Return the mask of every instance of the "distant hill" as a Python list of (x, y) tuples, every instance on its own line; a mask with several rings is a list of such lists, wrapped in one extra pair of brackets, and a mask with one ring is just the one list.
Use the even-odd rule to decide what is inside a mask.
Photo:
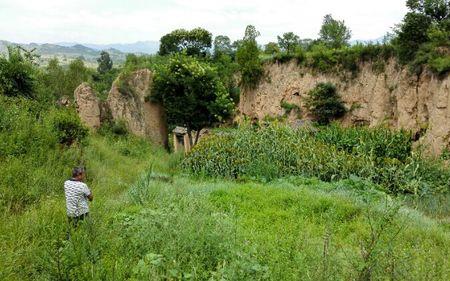
[[(0, 40), (0, 53), (6, 53), (8, 45), (19, 45), (28, 50), (31, 50), (35, 49), (35, 53), (40, 54), (40, 59), (39, 63), (42, 65), (46, 65), (50, 59), (55, 57), (59, 59), (62, 64), (67, 64), (71, 61), (77, 58), (81, 58), (89, 66), (93, 67), (97, 65), (96, 59), (100, 56), (101, 49), (96, 49), (79, 44), (75, 44), (71, 46), (64, 46), (57, 44), (47, 44), (49, 43), (39, 44), (34, 43), (26, 44), (19, 44), (7, 41)], [(125, 60), (127, 53), (114, 48), (104, 48), (110, 55), (115, 64), (122, 64)]]
[[(139, 41), (134, 43), (120, 43), (104, 44), (100, 44), (80, 43), (83, 45), (90, 48), (97, 50), (115, 49), (127, 53), (137, 53), (152, 54), (156, 54), (159, 49), (159, 41)], [(62, 42), (60, 43), (56, 43), (57, 45), (70, 47), (79, 44), (72, 42), (73, 43), (67, 42)]]

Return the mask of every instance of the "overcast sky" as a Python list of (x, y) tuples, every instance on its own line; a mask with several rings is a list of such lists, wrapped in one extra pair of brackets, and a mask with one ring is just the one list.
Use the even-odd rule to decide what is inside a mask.
[(121, 0), (0, 0), (0, 39), (21, 43), (68, 42), (97, 43), (127, 43), (150, 40), (158, 41), (161, 36), (177, 28), (185, 28), (204, 27), (215, 35), (227, 35), (233, 40), (242, 38), (246, 25), (253, 24), (261, 32), (260, 43), (265, 43), (276, 40), (276, 36), (292, 30), (302, 38), (316, 38), (324, 15), (331, 13), (335, 19), (343, 19), (352, 31), (352, 39), (370, 40), (382, 37), (396, 24), (400, 22), (406, 12), (405, 0), (275, 0), (268, 1), (256, 0), (224, 0), (220, 1), (206, 0)]

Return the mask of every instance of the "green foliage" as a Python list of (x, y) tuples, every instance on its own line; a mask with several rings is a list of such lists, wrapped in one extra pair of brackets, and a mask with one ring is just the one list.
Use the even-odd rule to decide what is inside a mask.
[(76, 146), (60, 149), (58, 146), (60, 133), (53, 129), (52, 122), (54, 117), (64, 113), (55, 108), (46, 108), (38, 101), (20, 98), (9, 98), (0, 96), (0, 175), (0, 210), (5, 211), (19, 212), (28, 206), (37, 201), (44, 195), (51, 195), (60, 190), (61, 175), (69, 175), (71, 167), (79, 164), (80, 154), (80, 149)]
[(239, 70), (241, 75), (241, 82), (242, 86), (249, 88), (255, 88), (264, 74), (262, 64), (259, 58), (259, 49), (256, 41), (256, 37), (259, 36), (259, 32), (253, 26), (249, 25), (246, 29), (245, 33), (244, 40), (240, 43), (236, 53), (236, 61), (239, 66)]
[(264, 48), (264, 53), (268, 55), (274, 55), (280, 52), (280, 48), (278, 44), (274, 42), (270, 42), (266, 44)]
[(306, 177), (315, 177), (327, 181), (333, 181), (358, 176), (379, 185), (380, 189), (396, 194), (403, 193), (421, 194), (448, 192), (448, 182), (450, 178), (450, 170), (440, 163), (422, 158), (419, 154), (411, 153), (411, 141), (405, 132), (390, 132), (382, 128), (372, 129), (365, 129), (319, 128), (317, 132), (302, 129), (296, 130), (275, 124), (271, 125), (257, 129), (246, 127), (214, 134), (201, 141), (191, 152), (183, 163), (184, 169), (192, 174), (219, 177), (236, 178), (240, 179), (251, 178), (263, 180), (273, 180), (277, 178), (299, 175)]
[[(293, 177), (266, 184), (251, 182), (194, 179), (181, 175), (176, 168), (174, 174), (170, 172), (180, 155), (170, 155), (149, 145), (146, 141), (130, 137), (122, 138), (101, 137), (93, 135), (85, 149), (84, 158), (88, 171), (88, 183), (95, 196), (89, 219), (75, 230), (67, 228), (64, 197), (60, 185), (71, 172), (66, 170), (55, 171), (55, 181), (48, 184), (45, 191), (54, 190), (38, 204), (31, 205), (25, 213), (1, 213), (0, 229), (2, 257), (0, 261), (0, 280), (184, 280), (355, 280), (362, 276), (377, 280), (401, 279), (410, 280), (447, 280), (449, 276), (448, 265), (449, 239), (445, 223), (423, 215), (417, 211), (404, 207), (399, 208), (397, 199), (376, 191), (370, 182), (356, 177), (329, 184), (312, 178)], [(60, 165), (46, 166), (45, 171), (71, 164), (56, 162)], [(405, 259), (409, 263), (397, 263)]]
[(410, 64), (413, 71), (419, 74), (425, 65), (438, 74), (444, 74), (449, 71), (450, 67), (449, 57), (450, 41), (450, 2), (447, 0), (408, 0), (407, 5), (409, 11), (405, 16), (402, 22), (396, 30), (396, 37), (393, 42), (397, 50), (400, 62), (404, 64)]
[(346, 109), (341, 99), (336, 90), (336, 88), (333, 84), (329, 83), (319, 83), (309, 92), (307, 97), (305, 100), (305, 104), (308, 109), (313, 115), (316, 120), (322, 125), (330, 123), (334, 119), (342, 117), (346, 113)]
[(111, 88), (111, 86), (116, 79), (118, 77), (121, 70), (116, 68), (115, 68), (103, 73), (93, 73), (92, 76), (92, 80), (91, 84), (97, 95), (101, 100), (106, 100), (108, 95)]
[(405, 131), (393, 131), (387, 128), (381, 127), (372, 128), (360, 127), (343, 128), (336, 123), (334, 123), (329, 126), (322, 127), (315, 135), (317, 139), (323, 142), (334, 146), (340, 150), (355, 154), (366, 155), (371, 155), (377, 159), (390, 158), (396, 159), (403, 162), (411, 155), (412, 149), (412, 134)]
[(398, 51), (399, 59), (401, 63), (406, 63), (414, 59), (415, 55), (418, 50), (420, 46), (428, 40), (427, 36), (427, 32), (431, 24), (431, 20), (425, 15), (417, 13), (407, 13), (402, 23), (398, 32), (398, 36), (396, 39)]
[(300, 107), (298, 105), (291, 103), (289, 103), (283, 100), (282, 102), (281, 100), (280, 107), (284, 109), (286, 114), (291, 114), (289, 113), (293, 111), (291, 110), (300, 110)]
[(344, 46), (348, 46), (348, 42), (351, 37), (351, 33), (350, 29), (346, 26), (344, 21), (334, 20), (331, 14), (327, 14), (324, 18), (319, 35), (322, 42), (326, 44), (330, 48), (340, 48)]
[(0, 56), (0, 94), (5, 96), (16, 97), (21, 96), (29, 98), (33, 98), (35, 95), (35, 76), (36, 72), (32, 64), (31, 60), (26, 58), (19, 47), (8, 47), (8, 57)]
[(292, 32), (289, 32), (285, 33), (281, 36), (277, 36), (278, 42), (278, 44), (281, 49), (282, 50), (288, 54), (293, 53), (297, 50), (296, 49), (299, 45), (299, 40), (300, 40), (299, 36), (295, 34)]
[(152, 99), (160, 102), (164, 107), (167, 114), (167, 120), (170, 126), (184, 126), (191, 130), (200, 130), (215, 123), (223, 121), (231, 115), (234, 105), (232, 100), (214, 68), (210, 65), (193, 58), (179, 54), (171, 58), (169, 64), (162, 68), (155, 74), (152, 91)]
[(128, 128), (126, 122), (123, 120), (117, 120), (113, 122), (107, 122), (103, 124), (102, 125), (98, 132), (102, 135), (107, 136), (111, 135), (116, 136), (127, 136), (129, 132), (128, 133)]
[(163, 36), (160, 40), (160, 44), (159, 55), (167, 55), (181, 52), (185, 51), (187, 55), (196, 56), (206, 56), (210, 49), (212, 44), (212, 34), (208, 31), (202, 28), (196, 28), (189, 31), (184, 29), (179, 29), (175, 30), (170, 33)]
[(113, 61), (112, 61), (108, 52), (104, 51), (103, 50), (100, 54), (100, 56), (97, 60), (98, 63), (97, 72), (101, 74), (104, 74), (112, 69), (113, 65)]
[(63, 109), (54, 111), (51, 117), (51, 122), (53, 130), (56, 133), (59, 144), (71, 145), (74, 143), (81, 143), (85, 139), (88, 134), (88, 130), (81, 122), (77, 114), (72, 110), (68, 110)]
[(229, 56), (233, 55), (233, 49), (230, 38), (227, 36), (221, 35), (219, 35), (215, 37), (213, 47), (214, 45), (214, 58), (217, 58), (223, 55), (227, 55)]

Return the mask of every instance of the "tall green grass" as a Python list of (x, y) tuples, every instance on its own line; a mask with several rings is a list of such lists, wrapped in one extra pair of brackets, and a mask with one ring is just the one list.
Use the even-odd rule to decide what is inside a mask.
[(355, 176), (366, 179), (380, 186), (385, 191), (396, 194), (403, 193), (410, 193), (418, 195), (429, 193), (445, 193), (449, 191), (450, 175), (450, 170), (437, 160), (424, 159), (419, 153), (411, 151), (411, 141), (409, 135), (405, 132), (396, 132), (381, 128), (372, 129), (358, 128), (343, 129), (336, 126), (313, 129), (292, 129), (284, 125), (274, 123), (267, 126), (256, 128), (246, 125), (234, 130), (219, 131), (209, 136), (196, 146), (184, 161), (183, 166), (186, 171), (193, 174), (217, 177), (269, 180), (289, 176), (316, 177), (325, 181), (332, 181), (349, 178)]

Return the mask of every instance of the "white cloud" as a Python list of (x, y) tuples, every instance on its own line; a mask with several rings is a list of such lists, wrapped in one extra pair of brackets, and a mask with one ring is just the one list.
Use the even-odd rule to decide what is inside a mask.
[(15, 0), (10, 1), (0, 0), (0, 39), (21, 42), (50, 42), (71, 41), (95, 43), (130, 42), (141, 40), (157, 40), (166, 33), (176, 28), (191, 28), (201, 26), (211, 31), (214, 35), (223, 34), (235, 39), (242, 37), (246, 24), (254, 24), (261, 33), (259, 41), (263, 43), (276, 40), (275, 36), (292, 30), (303, 38), (316, 38), (324, 15), (330, 13), (337, 19), (343, 19), (353, 32), (353, 39), (374, 39), (382, 36), (401, 20), (406, 10), (404, 0), (349, 0), (345, 1), (327, 0), (289, 0), (265, 1), (261, 0), (219, 1), (193, 0), (150, 1), (138, 0), (120, 1), (104, 0), (96, 1), (80, 0), (74, 1), (61, 0), (57, 1), (47, 0), (37, 1)]

